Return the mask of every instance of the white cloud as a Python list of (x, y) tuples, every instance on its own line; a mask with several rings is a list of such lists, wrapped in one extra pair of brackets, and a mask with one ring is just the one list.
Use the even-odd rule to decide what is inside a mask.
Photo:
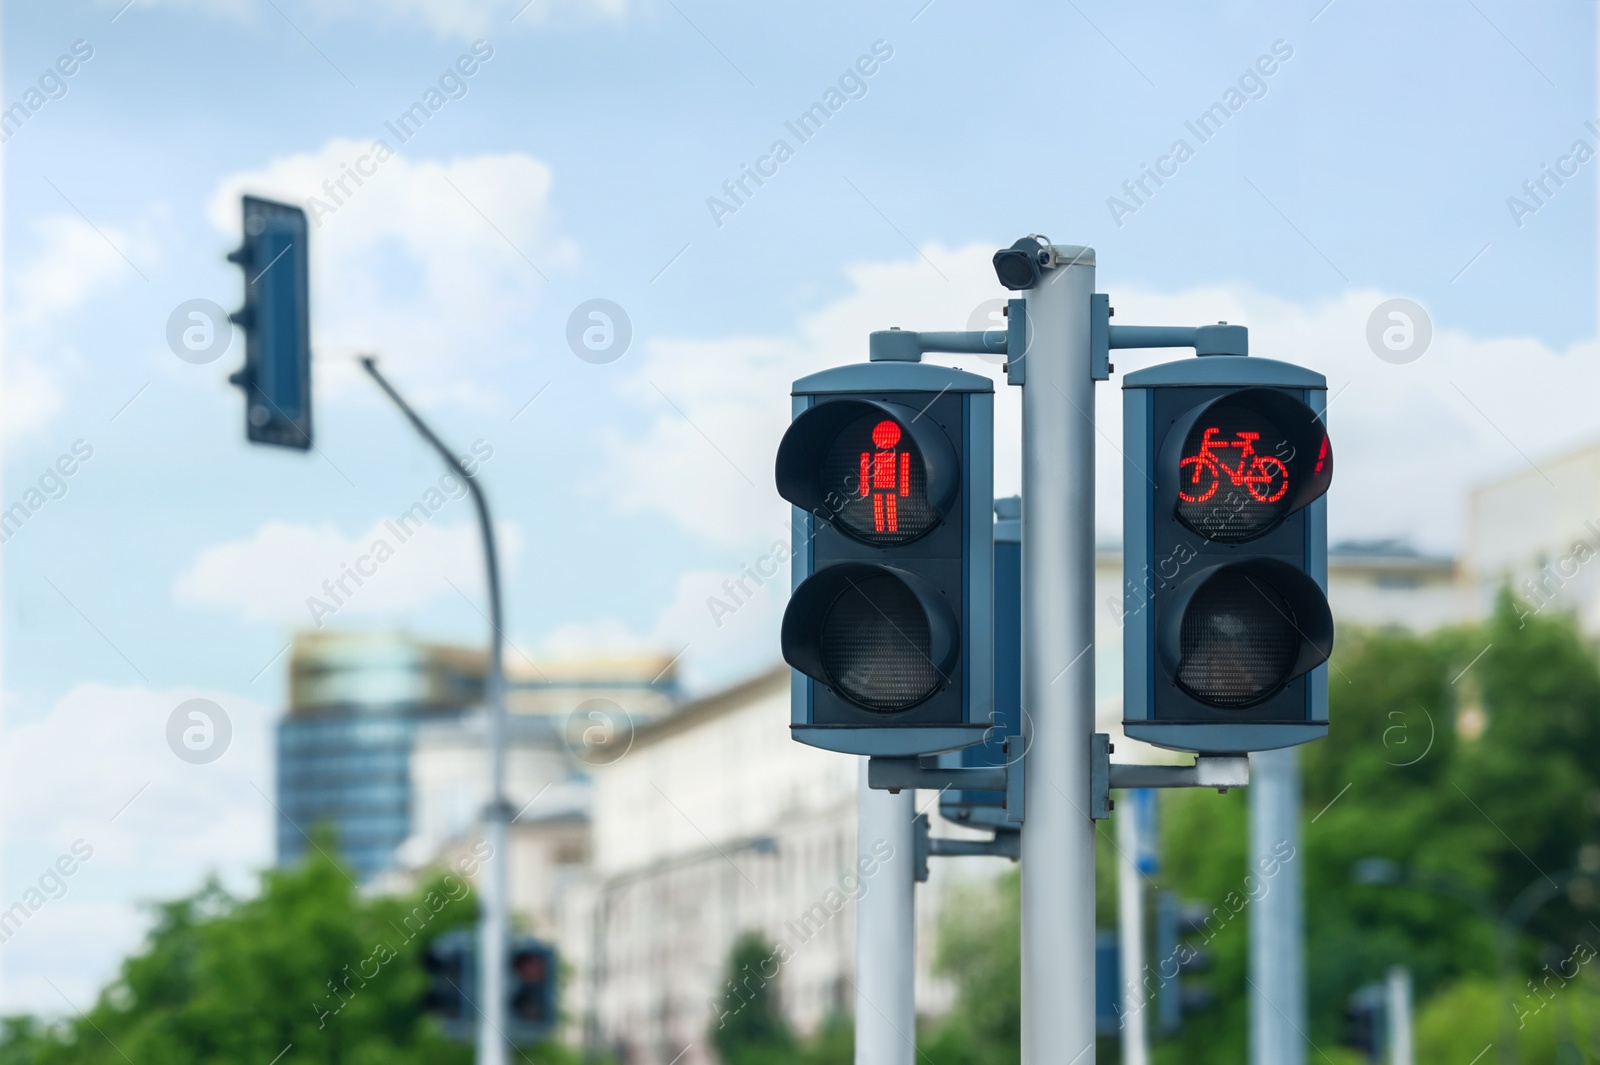
[[(895, 325), (919, 329), (964, 329), (977, 306), (999, 294), (985, 251), (972, 247), (953, 250), (930, 244), (924, 251), (948, 282), (921, 260), (854, 265), (846, 269), (855, 291), (801, 320), (792, 332), (778, 335), (651, 341), (627, 388), (649, 419), (643, 434), (614, 434), (608, 442), (608, 469), (597, 490), (628, 513), (663, 513), (708, 542), (753, 547), (788, 532), (788, 506), (779, 502), (773, 486), (773, 456), (790, 419), (790, 383), (796, 378), (834, 365), (865, 359), (869, 332)], [(973, 371), (994, 373), (996, 367), (973, 356), (960, 364)], [(1015, 461), (1016, 446), (1003, 443), (1000, 462)], [(1000, 392), (998, 407), (1016, 406), (1016, 397)]]
[[(347, 536), (332, 525), (269, 521), (248, 538), (208, 547), (175, 580), (172, 596), (179, 605), (229, 612), (251, 622), (269, 622), (306, 628), (416, 610), (438, 599), (460, 598), (452, 583), (468, 595), (481, 594), (481, 566), (462, 563), (480, 557), (480, 535), (475, 521), (400, 526), (398, 518), (380, 520), (365, 532)], [(503, 568), (511, 574), (521, 547), (520, 528), (513, 522), (495, 523)]]
[[(149, 920), (143, 904), (194, 891), (208, 874), (217, 873), (236, 890), (247, 886), (252, 872), (273, 860), (274, 812), (268, 797), (273, 793), (271, 726), (274, 713), (258, 703), (230, 693), (184, 689), (123, 688), (91, 683), (72, 688), (40, 718), (5, 729), (6, 875), (0, 909), (16, 903), (76, 841), (93, 852), (65, 881), (65, 893), (44, 902), (0, 948), (5, 977), (0, 1007), (68, 1012), (47, 979), (83, 1007), (114, 973), (118, 960), (137, 947)], [(206, 698), (218, 704), (231, 722), (232, 736), (226, 751), (212, 763), (196, 765), (180, 760), (166, 743), (167, 723), (175, 708), (190, 698)]]
[[(1162, 293), (1113, 285), (1118, 324), (1198, 324), (1225, 319), (1250, 326), (1252, 353), (1302, 364), (1329, 376), (1336, 473), (1329, 516), (1333, 538), (1399, 535), (1436, 549), (1461, 546), (1466, 492), (1475, 483), (1520, 468), (1553, 452), (1600, 436), (1591, 398), (1600, 390), (1600, 350), (1592, 339), (1559, 352), (1527, 337), (1477, 338), (1437, 321), (1431, 347), (1418, 362), (1397, 366), (1378, 359), (1365, 343), (1366, 319), (1390, 294), (1361, 289), (1312, 304), (1293, 303), (1235, 285)], [(826, 367), (865, 359), (868, 333), (895, 325), (923, 330), (964, 329), (976, 306), (1003, 295), (989, 265), (992, 246), (975, 244), (954, 250), (932, 245), (924, 249), (947, 283), (919, 258), (849, 267), (851, 293), (802, 319), (789, 332), (732, 338), (670, 339), (649, 342), (627, 388), (647, 418), (641, 431), (612, 435), (602, 493), (628, 514), (662, 514), (709, 543), (746, 550), (786, 531), (787, 511), (772, 486), (772, 457), (790, 417), (791, 380)], [(1182, 354), (1177, 352), (1113, 352), (1119, 373), (1097, 390), (1097, 509), (1101, 536), (1121, 536), (1121, 375)], [(996, 493), (1014, 493), (1020, 485), (1020, 391), (998, 380), (996, 401)], [(941, 357), (937, 360), (1000, 378), (997, 368), (975, 357)]]
[(105, 223), (98, 231), (79, 215), (48, 215), (30, 220), (18, 263), (10, 272), (6, 328), (7, 345), (0, 412), (5, 416), (0, 438), (7, 443), (22, 438), (49, 423), (63, 404), (62, 376), (76, 366), (75, 352), (62, 340), (62, 331), (92, 299), (117, 286), (144, 284), (133, 263), (141, 263), (147, 272), (158, 259), (158, 245), (150, 233), (157, 216), (150, 212), (125, 228)]
[(141, 280), (132, 263), (153, 260), (157, 248), (147, 235), (148, 220), (126, 228), (103, 223), (99, 230), (77, 215), (61, 214), (36, 218), (29, 223), (32, 252), (11, 273), (11, 292), (8, 309), (16, 325), (32, 328), (84, 306), (91, 297), (110, 286)]
[(787, 543), (777, 541), (724, 571), (703, 570), (685, 573), (679, 576), (672, 599), (660, 612), (647, 632), (639, 632), (611, 617), (562, 625), (546, 638), (541, 649), (552, 656), (580, 656), (600, 653), (659, 652), (679, 656), (678, 674), (682, 687), (692, 695), (711, 690), (774, 664), (780, 624), (788, 589)]
[[(258, 171), (230, 175), (222, 180), (206, 207), (212, 223), (229, 234), (239, 234), (239, 195), (248, 192), (305, 206), (314, 220), (311, 228), (313, 344), (318, 356), (319, 394), (340, 390), (354, 380), (353, 355), (374, 352), (401, 368), (410, 389), (426, 398), (458, 389), (463, 376), (522, 354), (503, 342), (538, 300), (543, 279), (574, 260), (573, 244), (555, 235), (549, 202), (553, 179), (550, 166), (522, 153), (471, 156), (443, 162), (414, 156), (379, 122), (372, 131), (400, 153), (376, 164), (372, 141), (335, 137), (316, 151), (279, 158)], [(346, 173), (357, 166), (376, 171), (357, 185)], [(450, 122), (447, 109), (430, 121)]]

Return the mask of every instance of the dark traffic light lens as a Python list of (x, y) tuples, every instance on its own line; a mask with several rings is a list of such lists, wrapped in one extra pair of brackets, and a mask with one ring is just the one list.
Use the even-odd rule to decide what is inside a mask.
[(875, 413), (852, 420), (834, 439), (823, 461), (822, 477), (830, 502), (831, 520), (855, 538), (874, 545), (892, 545), (918, 539), (940, 521), (940, 513), (929, 504), (926, 488), (926, 473), (922, 455), (905, 429), (897, 421)]
[(921, 605), (905, 583), (883, 574), (851, 582), (834, 600), (823, 621), (820, 636), (821, 664), (842, 695), (870, 711), (888, 714), (910, 709), (934, 694), (945, 682), (932, 660), (929, 621)]
[(1288, 682), (1300, 652), (1301, 638), (1288, 600), (1260, 575), (1224, 570), (1195, 593), (1181, 622), (1178, 680), (1196, 699), (1219, 708), (1248, 707), (1274, 694)]
[(1220, 405), (1210, 410), (1193, 426), (1185, 440), (1179, 465), (1177, 515), (1185, 524), (1210, 540), (1223, 543), (1244, 543), (1268, 532), (1295, 503), (1289, 479), (1294, 450), (1285, 433), (1259, 411), (1239, 406)]

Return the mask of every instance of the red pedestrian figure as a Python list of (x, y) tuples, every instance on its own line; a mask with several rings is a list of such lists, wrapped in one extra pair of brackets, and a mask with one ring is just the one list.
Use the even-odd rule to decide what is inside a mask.
[(872, 438), (876, 451), (860, 453), (860, 492), (861, 497), (872, 496), (875, 528), (877, 532), (898, 533), (897, 497), (910, 495), (910, 452), (896, 449), (901, 437), (901, 428), (892, 420), (883, 420), (872, 429)]

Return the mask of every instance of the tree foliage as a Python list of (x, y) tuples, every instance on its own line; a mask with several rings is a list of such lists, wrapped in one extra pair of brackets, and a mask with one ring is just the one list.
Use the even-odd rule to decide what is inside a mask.
[[(1414, 973), (1418, 1061), (1471, 1061), (1488, 1044), (1509, 1037), (1526, 1065), (1600, 1058), (1600, 962), (1587, 960), (1600, 945), (1600, 665), (1567, 617), (1535, 615), (1507, 595), (1483, 624), (1430, 634), (1344, 631), (1330, 672), (1330, 736), (1303, 748), (1303, 840), (1296, 857), (1305, 881), (1311, 1058), (1340, 1065), (1357, 1060), (1340, 1045), (1348, 996), (1401, 963)], [(1199, 978), (1215, 997), (1208, 1010), (1186, 1014), (1181, 1032), (1154, 1045), (1157, 1065), (1233, 1065), (1248, 1058), (1248, 938), (1250, 885), (1246, 882), (1247, 794), (1174, 791), (1161, 794), (1163, 866), (1156, 883), (1221, 914), (1203, 937), (1213, 965)], [(935, 1065), (1008, 1065), (1017, 1061), (1020, 1012), (1018, 882), (1015, 872), (953, 904), (942, 928), (937, 964), (958, 985), (957, 1007), (924, 1033), (925, 1059)], [(1548, 894), (1512, 942), (1506, 978), (1499, 975), (1496, 932), (1514, 900), (1535, 901)], [(1099, 921), (1113, 925), (1111, 822), (1099, 824)], [(1411, 884), (1356, 884), (1351, 866), (1377, 856), (1409, 871)], [(1099, 1060), (1117, 1061), (1115, 1042), (1102, 1039)]]
[(192, 896), (161, 905), (143, 950), (123, 963), (118, 977), (82, 1016), (49, 1026), (28, 1018), (9, 1018), (0, 1031), (0, 1065), (125, 1065), (128, 1060), (169, 1065), (264, 1065), (283, 1054), (283, 1061), (332, 1065), (465, 1065), (473, 1059), (470, 1046), (447, 1040), (419, 1009), (425, 981), (420, 958), (426, 943), (442, 931), (475, 920), (475, 902), (462, 878), (447, 875), (410, 897), (363, 897), (342, 867), (315, 852), (302, 865), (263, 874), (258, 896), (237, 900), (213, 882)]

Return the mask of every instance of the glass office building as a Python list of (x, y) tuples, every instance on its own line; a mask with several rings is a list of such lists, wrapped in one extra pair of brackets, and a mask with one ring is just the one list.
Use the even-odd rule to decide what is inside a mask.
[(410, 830), (410, 758), (415, 731), (422, 722), (458, 718), (482, 699), (486, 657), (481, 652), (421, 643), (397, 633), (318, 632), (299, 635), (293, 644), (290, 668), (290, 707), (277, 732), (277, 853), (280, 864), (293, 862), (306, 853), (318, 831), (331, 831), (340, 854), (364, 882), (389, 867)]

